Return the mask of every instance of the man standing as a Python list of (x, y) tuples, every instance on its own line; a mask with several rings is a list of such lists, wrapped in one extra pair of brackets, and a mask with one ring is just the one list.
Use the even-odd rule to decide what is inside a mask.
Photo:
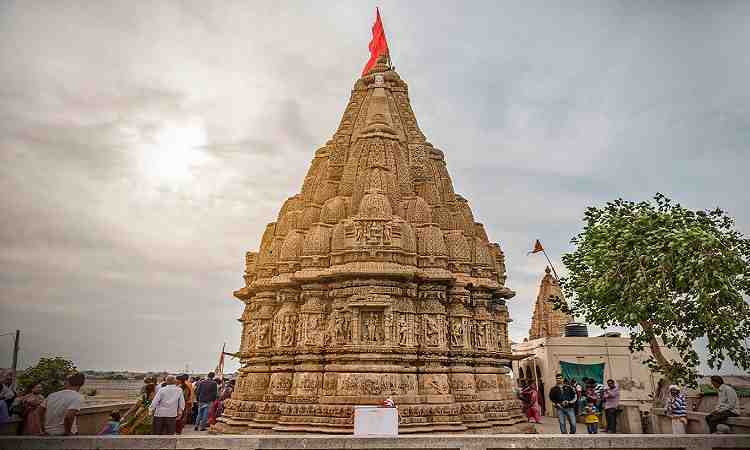
[(218, 386), (214, 379), (215, 375), (214, 372), (209, 372), (206, 379), (199, 382), (196, 388), (196, 395), (198, 403), (198, 412), (196, 420), (195, 430), (205, 431), (207, 425), (209, 409), (212, 403), (217, 400), (218, 394)]
[(725, 422), (727, 418), (738, 416), (738, 397), (736, 391), (730, 386), (725, 384), (721, 376), (714, 375), (710, 377), (711, 385), (718, 390), (718, 405), (705, 417), (711, 433), (717, 432), (717, 425)]
[(82, 406), (84, 398), (79, 392), (85, 381), (85, 376), (81, 373), (75, 373), (67, 378), (64, 388), (60, 391), (50, 394), (42, 404), (40, 412), (40, 416), (44, 418), (43, 429), (43, 434), (54, 435), (73, 435), (77, 434), (77, 421), (76, 417)]
[(570, 426), (570, 434), (576, 434), (576, 421), (574, 409), (574, 405), (576, 398), (575, 389), (568, 384), (563, 383), (563, 379), (561, 374), (557, 374), (556, 379), (556, 385), (549, 391), (549, 397), (556, 409), (559, 420), (560, 432), (567, 435), (566, 418)]
[(687, 409), (685, 397), (680, 391), (679, 387), (675, 385), (671, 385), (669, 388), (669, 398), (666, 405), (666, 415), (671, 419), (672, 427), (672, 434), (686, 434), (687, 414)]
[(168, 375), (165, 381), (166, 385), (159, 390), (149, 406), (149, 410), (153, 417), (153, 433), (159, 435), (174, 435), (176, 430), (176, 421), (178, 416), (183, 413), (185, 407), (185, 403), (182, 389), (176, 385), (176, 379), (174, 375)]
[(616, 433), (617, 415), (620, 398), (620, 390), (613, 380), (610, 378), (607, 382), (607, 387), (605, 390), (603, 395), (604, 399), (604, 408), (606, 420), (606, 429), (607, 433)]

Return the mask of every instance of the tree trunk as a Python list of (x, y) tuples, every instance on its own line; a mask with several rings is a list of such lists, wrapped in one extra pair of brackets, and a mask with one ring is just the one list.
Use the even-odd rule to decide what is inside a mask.
[[(660, 367), (666, 367), (670, 365), (670, 362), (662, 352), (657, 338), (653, 332), (653, 327), (651, 323), (645, 321), (641, 323), (641, 327), (650, 335), (649, 344), (651, 352)], [(663, 374), (663, 378), (659, 380), (656, 392), (654, 398), (656, 399), (663, 400), (666, 396), (666, 391), (672, 380), (665, 374)]]

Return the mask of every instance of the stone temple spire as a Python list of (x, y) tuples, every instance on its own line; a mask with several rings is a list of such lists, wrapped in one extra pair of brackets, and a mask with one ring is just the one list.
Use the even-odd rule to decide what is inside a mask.
[(428, 142), (420, 129), (410, 103), (407, 85), (393, 69), (384, 54), (374, 66), (355, 83), (339, 126), (330, 140), (316, 151), (299, 192), (285, 201), (276, 220), (265, 227), (258, 252), (247, 252), (243, 287), (233, 294), (245, 304), (239, 355), (242, 363), (236, 389), (216, 430), (224, 432), (240, 432), (255, 428), (281, 431), (351, 433), (353, 405), (379, 404), (389, 395), (399, 406), (402, 432), (459, 431), (485, 429), (489, 432), (519, 431), (523, 420), (509, 380), (508, 300), (516, 294), (505, 285), (505, 258), (499, 244), (490, 242), (483, 225), (477, 222), (466, 199), (455, 193), (442, 151)]
[(546, 337), (560, 337), (564, 335), (565, 325), (571, 321), (571, 317), (561, 311), (554, 309), (551, 299), (555, 297), (562, 297), (562, 293), (558, 281), (552, 276), (550, 268), (546, 267), (544, 276), (541, 282), (533, 313), (531, 327), (529, 331), (529, 339), (531, 340)]

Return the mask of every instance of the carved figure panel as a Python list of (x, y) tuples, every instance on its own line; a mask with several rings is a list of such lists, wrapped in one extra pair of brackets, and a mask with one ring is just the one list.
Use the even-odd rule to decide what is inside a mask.
[(360, 315), (360, 323), (361, 329), (360, 334), (362, 343), (367, 344), (376, 344), (384, 342), (383, 323), (383, 311), (372, 311), (364, 310)]
[(272, 329), (271, 320), (260, 320), (258, 325), (257, 342), (256, 344), (257, 348), (266, 348), (272, 345), (271, 339)]
[(464, 329), (463, 320), (460, 318), (454, 318), (451, 322), (450, 334), (451, 342), (451, 346), (456, 347), (464, 347)]
[(412, 395), (417, 393), (417, 376), (413, 374), (382, 374), (360, 373), (345, 373), (338, 376), (337, 391), (337, 395), (348, 396), (371, 395), (371, 396), (394, 395)]
[(288, 395), (292, 387), (293, 375), (292, 373), (278, 373), (272, 373), (270, 381), (270, 386), (269, 390), (271, 394), (276, 395)]

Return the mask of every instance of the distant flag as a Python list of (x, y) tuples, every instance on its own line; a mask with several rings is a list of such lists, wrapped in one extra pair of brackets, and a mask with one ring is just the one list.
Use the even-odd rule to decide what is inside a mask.
[(559, 280), (556, 270), (540, 241), (540, 240), (536, 239), (534, 243), (533, 249), (526, 254), (529, 255), (539, 253), (543, 253), (549, 264), (552, 270), (554, 276), (556, 280)]
[(530, 254), (528, 255), (535, 254), (540, 252), (544, 252), (544, 249), (540, 241), (537, 239), (534, 244), (533, 250), (527, 253)]
[(388, 46), (385, 35), (383, 26), (378, 8), (376, 8), (376, 20), (372, 27), (372, 38), (369, 44), (370, 58), (364, 68), (362, 74), (362, 76), (366, 75), (369, 70), (375, 65), (379, 56), (384, 53), (388, 53)]

